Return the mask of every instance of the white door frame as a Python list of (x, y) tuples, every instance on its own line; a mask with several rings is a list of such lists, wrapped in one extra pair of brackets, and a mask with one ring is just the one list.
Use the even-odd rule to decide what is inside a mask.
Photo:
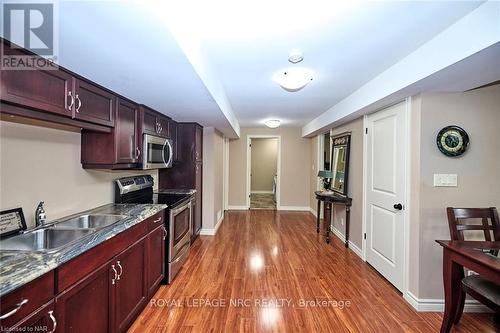
[[(403, 253), (403, 297), (407, 300), (412, 298), (409, 293), (409, 268), (410, 258), (409, 254), (410, 240), (410, 211), (411, 207), (410, 203), (411, 183), (411, 142), (410, 138), (411, 122), (411, 96), (405, 99), (384, 107), (373, 112), (374, 113), (385, 109), (397, 104), (404, 102), (405, 106), (406, 117), (405, 140), (404, 144), (405, 148), (405, 180), (406, 182), (404, 210), (403, 217), (404, 221), (403, 228), (404, 255)], [(366, 241), (365, 237), (367, 220), (366, 208), (367, 178), (367, 134), (363, 135), (363, 136), (363, 176), (362, 221), (362, 258), (366, 263)], [(363, 130), (366, 133), (368, 115), (364, 115), (363, 120)]]
[(276, 196), (276, 209), (279, 210), (281, 206), (280, 203), (280, 193), (281, 185), (280, 187), (281, 179), (281, 135), (266, 135), (248, 134), (247, 137), (247, 154), (246, 177), (246, 206), (248, 210), (250, 207), (251, 181), (250, 173), (251, 175), (251, 150), (250, 146), (252, 138), (275, 138), (278, 140), (277, 159), (277, 173)]
[(229, 139), (225, 137), (224, 136), (223, 147), (223, 211), (224, 211), (228, 210), (229, 204), (228, 206), (229, 186)]

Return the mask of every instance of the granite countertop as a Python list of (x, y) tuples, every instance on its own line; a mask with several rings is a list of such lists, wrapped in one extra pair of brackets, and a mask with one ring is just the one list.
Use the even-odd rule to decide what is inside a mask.
[(21, 251), (1, 250), (1, 241), (0, 244), (0, 297), (3, 296), (50, 271), (77, 256), (139, 223), (167, 207), (167, 205), (159, 204), (110, 204), (86, 211), (71, 216), (77, 216), (91, 213), (96, 214), (106, 214), (127, 215), (124, 219), (84, 237), (67, 246), (52, 252), (41, 252)]

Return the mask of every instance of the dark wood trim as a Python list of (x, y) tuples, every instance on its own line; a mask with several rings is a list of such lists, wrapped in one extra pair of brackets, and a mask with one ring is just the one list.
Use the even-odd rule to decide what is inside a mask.
[(10, 104), (2, 101), (0, 101), (0, 113), (6, 114), (32, 119), (60, 124), (70, 126), (75, 128), (84, 129), (97, 132), (106, 133), (111, 133), (112, 128), (87, 122), (69, 118), (55, 114), (34, 110), (27, 108)]

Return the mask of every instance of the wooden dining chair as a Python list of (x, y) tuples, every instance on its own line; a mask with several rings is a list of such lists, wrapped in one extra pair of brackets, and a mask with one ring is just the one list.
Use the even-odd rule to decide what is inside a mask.
[[(489, 208), (457, 208), (447, 207), (447, 213), (451, 239), (452, 240), (464, 241), (464, 232), (483, 232), (485, 241), (500, 241), (500, 223), (497, 209), (493, 207)], [(460, 302), (453, 323), (458, 324), (462, 315), (466, 297), (466, 293), (470, 295), (477, 300), (495, 311), (495, 319), (498, 320), (500, 311), (500, 286), (479, 275), (472, 275), (465, 277), (462, 270), (462, 291), (460, 295)], [(466, 224), (472, 219), (481, 220), (481, 224)]]

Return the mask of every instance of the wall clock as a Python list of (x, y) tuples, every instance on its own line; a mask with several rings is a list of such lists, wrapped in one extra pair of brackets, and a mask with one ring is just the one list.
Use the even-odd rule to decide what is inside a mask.
[(469, 144), (469, 139), (468, 135), (464, 129), (460, 127), (456, 126), (447, 126), (440, 130), (437, 136), (436, 142), (439, 149), (443, 154), (450, 157), (454, 157), (462, 155), (466, 150)]

